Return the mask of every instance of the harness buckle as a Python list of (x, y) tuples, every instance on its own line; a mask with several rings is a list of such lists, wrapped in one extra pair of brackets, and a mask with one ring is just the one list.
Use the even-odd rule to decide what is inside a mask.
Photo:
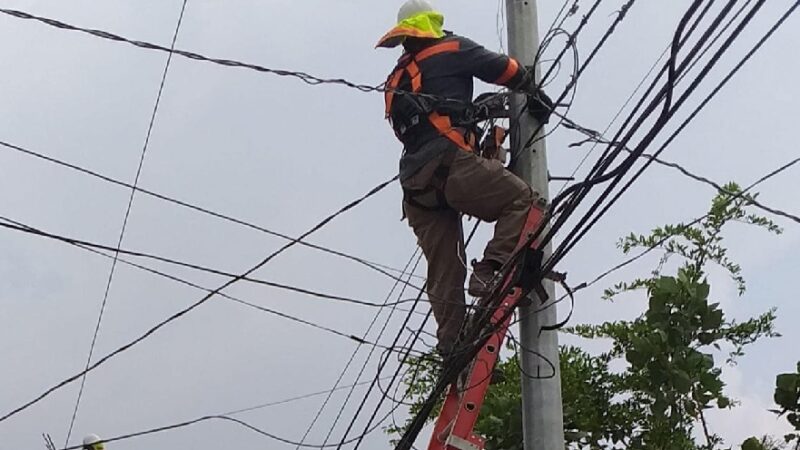
[(412, 128), (420, 124), (421, 120), (419, 115), (415, 115), (410, 118), (410, 119), (407, 124), (401, 124), (399, 127), (399, 131), (398, 129), (400, 136), (405, 135), (406, 132)]

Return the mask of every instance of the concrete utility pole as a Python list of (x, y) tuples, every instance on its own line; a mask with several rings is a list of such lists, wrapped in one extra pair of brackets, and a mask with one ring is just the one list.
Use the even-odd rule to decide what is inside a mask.
[[(556, 368), (555, 376), (550, 378), (532, 379), (524, 374), (546, 378), (554, 374), (551, 366), (534, 353), (521, 349), (522, 383), (522, 407), (524, 446), (525, 450), (564, 450), (563, 417), (557, 331), (545, 332), (539, 335), (540, 327), (558, 322), (555, 304), (538, 314), (530, 314), (542, 304), (532, 292), (532, 305), (521, 309), (520, 338), (521, 345), (546, 357)], [(520, 149), (539, 125), (528, 113), (521, 115), (520, 125), (511, 136), (513, 154), (517, 156), (514, 171), (545, 199), (549, 201), (548, 176), (545, 142), (541, 139), (530, 148)], [(539, 46), (538, 23), (536, 0), (506, 0), (510, 55), (526, 66), (533, 66)], [(516, 117), (526, 101), (523, 95), (517, 95), (512, 101), (512, 117)], [(555, 294), (554, 283), (544, 279), (544, 287), (552, 302)], [(551, 253), (552, 249), (549, 244), (543, 249), (546, 259)], [(539, 64), (535, 66), (537, 83), (541, 78)]]

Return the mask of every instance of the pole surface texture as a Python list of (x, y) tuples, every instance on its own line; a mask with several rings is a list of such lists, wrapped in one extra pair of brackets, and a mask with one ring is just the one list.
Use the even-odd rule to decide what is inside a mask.
[[(520, 331), (522, 378), (522, 406), (524, 450), (564, 450), (563, 416), (557, 332), (543, 332), (540, 337), (539, 331), (542, 326), (557, 323), (557, 310), (555, 305), (535, 314), (530, 313), (543, 305), (533, 292), (531, 305), (520, 309)], [(539, 125), (528, 113), (520, 114), (520, 126), (514, 128), (511, 136), (512, 154), (516, 155), (514, 172), (530, 185), (544, 200), (549, 200), (548, 175), (545, 142), (540, 138), (530, 148), (520, 149)], [(538, 20), (535, 0), (506, 0), (507, 9), (509, 54), (527, 67), (534, 64), (539, 45)], [(526, 101), (524, 95), (517, 95), (512, 101), (512, 117), (516, 117)], [(553, 282), (545, 279), (544, 286), (550, 301), (554, 300), (555, 291)], [(549, 243), (544, 249), (546, 259), (552, 250)], [(535, 68), (537, 83), (541, 75), (538, 63)], [(555, 373), (552, 366), (542, 356), (555, 366)]]

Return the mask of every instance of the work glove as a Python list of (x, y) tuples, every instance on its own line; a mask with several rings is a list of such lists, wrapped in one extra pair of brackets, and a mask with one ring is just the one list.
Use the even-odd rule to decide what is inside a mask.
[(541, 124), (548, 124), (550, 116), (554, 108), (554, 104), (551, 98), (540, 88), (534, 88), (533, 91), (528, 94), (528, 105), (527, 107), (529, 114)]
[(555, 104), (550, 98), (538, 85), (535, 80), (535, 66), (525, 66), (526, 76), (519, 89), (526, 94), (528, 98), (527, 107), (529, 114), (541, 124), (547, 124)]

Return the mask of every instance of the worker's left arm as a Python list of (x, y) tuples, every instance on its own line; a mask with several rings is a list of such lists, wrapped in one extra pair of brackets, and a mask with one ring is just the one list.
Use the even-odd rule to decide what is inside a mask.
[(491, 51), (468, 39), (461, 37), (460, 48), (461, 55), (460, 62), (464, 74), (473, 76), (485, 82), (502, 86), (529, 94), (528, 111), (541, 123), (547, 123), (553, 107), (551, 99), (536, 85), (533, 72), (522, 65), (514, 58)]
[(473, 76), (485, 82), (506, 87), (513, 90), (527, 91), (531, 82), (531, 76), (526, 68), (515, 59), (511, 57), (491, 51), (466, 38), (460, 37), (460, 68), (463, 73)]

